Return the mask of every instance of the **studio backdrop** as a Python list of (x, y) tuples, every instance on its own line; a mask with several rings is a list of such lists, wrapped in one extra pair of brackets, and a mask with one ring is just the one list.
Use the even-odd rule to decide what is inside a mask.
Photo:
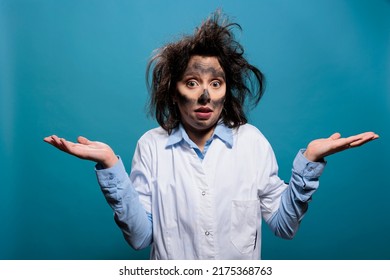
[(280, 177), (288, 182), (295, 153), (314, 139), (329, 136), (336, 131), (347, 137), (365, 131), (375, 131), (381, 138), (358, 149), (352, 149), (327, 158), (327, 166), (320, 180), (320, 188), (315, 194), (295, 239), (287, 241), (275, 237), (265, 225), (262, 234), (262, 259), (390, 259), (390, 202), (389, 164), (390, 152), (390, 1), (383, 0), (257, 1), (190, 1), (62, 0), (0, 0), (0, 259), (148, 259), (149, 250), (135, 251), (126, 244), (96, 181), (93, 163), (77, 159), (59, 151), (42, 141), (45, 136), (55, 134), (73, 141), (80, 135), (108, 143), (122, 158), (129, 172), (137, 139), (149, 129), (158, 126), (146, 113), (148, 94), (145, 83), (146, 64), (155, 49), (190, 32), (219, 7), (243, 28), (235, 34), (245, 48), (245, 54), (249, 61), (261, 69), (267, 80), (267, 89), (259, 105), (249, 113), (249, 122), (261, 130), (273, 147), (278, 160)]

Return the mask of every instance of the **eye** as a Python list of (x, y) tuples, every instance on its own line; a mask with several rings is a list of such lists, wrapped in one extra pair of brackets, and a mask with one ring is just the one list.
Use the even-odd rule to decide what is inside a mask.
[(220, 81), (216, 80), (211, 82), (211, 86), (214, 88), (220, 88), (222, 83)]
[(186, 85), (188, 86), (186, 87), (193, 88), (195, 87), (199, 85), (198, 84), (195, 80), (190, 80), (188, 81), (187, 81)]

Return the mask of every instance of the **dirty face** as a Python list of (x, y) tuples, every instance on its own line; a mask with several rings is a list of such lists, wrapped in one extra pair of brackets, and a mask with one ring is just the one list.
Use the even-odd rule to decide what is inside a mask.
[(194, 55), (190, 60), (181, 80), (177, 82), (177, 93), (174, 99), (178, 106), (182, 123), (188, 134), (204, 134), (211, 135), (220, 117), (224, 104), (226, 92), (226, 87), (225, 74), (216, 57), (208, 56), (202, 56)]

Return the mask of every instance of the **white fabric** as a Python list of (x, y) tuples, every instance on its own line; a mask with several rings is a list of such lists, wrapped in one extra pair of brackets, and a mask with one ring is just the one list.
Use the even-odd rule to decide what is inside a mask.
[(277, 175), (278, 168), (272, 148), (260, 131), (252, 125), (247, 124), (233, 130), (233, 147), (228, 147), (220, 138), (215, 138), (202, 162), (193, 149), (185, 142), (167, 147), (168, 135), (161, 127), (149, 131), (139, 139), (133, 161), (130, 178), (146, 211), (153, 215), (153, 240), (151, 254), (151, 259), (259, 259), (261, 250), (261, 218), (268, 220), (279, 207), (281, 194), (287, 186)]

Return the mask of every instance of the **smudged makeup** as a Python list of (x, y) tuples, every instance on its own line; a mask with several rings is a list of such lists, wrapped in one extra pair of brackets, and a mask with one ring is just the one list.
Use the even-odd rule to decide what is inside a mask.
[[(194, 77), (198, 79), (203, 75), (209, 75), (216, 79), (220, 79), (225, 80), (225, 75), (222, 69), (217, 69), (212, 66), (205, 65), (199, 62), (194, 62), (193, 64), (189, 65), (185, 72), (184, 72), (182, 80), (186, 80), (187, 78)], [(192, 103), (194, 106), (197, 103), (201, 105), (204, 105), (208, 103), (213, 107), (217, 107), (224, 103), (225, 96), (214, 100), (210, 98), (210, 94), (208, 89), (204, 89), (202, 95), (197, 99), (188, 97), (178, 92), (177, 97), (180, 103), (187, 104)]]
[(220, 78), (224, 80), (225, 80), (225, 74), (223, 70), (221, 69), (217, 69), (213, 66), (210, 66), (200, 62), (194, 62), (194, 63), (188, 66), (183, 75), (183, 78), (194, 75), (194, 76), (201, 75), (210, 75), (216, 78)]
[(181, 121), (187, 131), (194, 132), (212, 133), (213, 129), (220, 118), (224, 104), (226, 92), (225, 74), (219, 63), (218, 59), (215, 57), (193, 56), (190, 60), (187, 68), (184, 72), (182, 77), (177, 83), (175, 99), (181, 116)]
[(216, 108), (220, 106), (223, 106), (223, 104), (225, 100), (225, 96), (215, 99), (211, 99), (210, 97), (209, 90), (205, 89), (202, 94), (199, 98), (193, 98), (189, 96), (181, 94), (182, 93), (178, 92), (177, 95), (178, 102), (186, 106), (190, 106), (203, 105), (209, 104), (212, 108)]
[(201, 104), (207, 104), (210, 100), (210, 95), (207, 89), (205, 89), (200, 97), (199, 96), (198, 102)]

